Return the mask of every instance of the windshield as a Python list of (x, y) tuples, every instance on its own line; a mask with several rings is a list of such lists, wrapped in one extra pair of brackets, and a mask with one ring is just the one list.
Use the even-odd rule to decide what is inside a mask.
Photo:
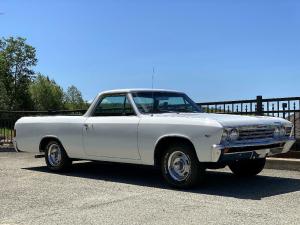
[(201, 109), (186, 95), (182, 93), (168, 92), (153, 92), (133, 92), (132, 95), (134, 101), (139, 111), (144, 114), (161, 113), (173, 113), (171, 112), (180, 113), (197, 113), (201, 112)]

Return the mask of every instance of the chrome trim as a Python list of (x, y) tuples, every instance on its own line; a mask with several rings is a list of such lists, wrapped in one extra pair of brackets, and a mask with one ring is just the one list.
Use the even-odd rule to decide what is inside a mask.
[(295, 132), (294, 124), (291, 128), (290, 137), (294, 137), (294, 130)]
[[(259, 155), (264, 157), (266, 156), (279, 154), (288, 152), (294, 143), (296, 141), (294, 137), (285, 137), (279, 140), (271, 139), (266, 140), (266, 139), (244, 143), (238, 143), (240, 144), (234, 143), (226, 143), (226, 145), (223, 144), (213, 145), (211, 149), (212, 162), (218, 162), (218, 161), (223, 153), (222, 154), (223, 149), (227, 148), (242, 147), (246, 147), (257, 146), (257, 147), (265, 145), (282, 144), (284, 144), (281, 152), (275, 153), (270, 150), (274, 148), (272, 148), (260, 149), (251, 151), (239, 152), (230, 153), (226, 153), (226, 155), (231, 154), (233, 155), (236, 154), (238, 155), (247, 152), (255, 152)], [(278, 149), (278, 147), (277, 147), (273, 149)]]
[(222, 148), (239, 147), (244, 147), (255, 146), (268, 145), (284, 143), (288, 141), (295, 141), (295, 138), (293, 137), (282, 137), (284, 138), (276, 139), (272, 138), (262, 139), (253, 140), (243, 141), (238, 141), (230, 143), (228, 142), (220, 145), (224, 147)]
[(266, 154), (270, 152), (270, 150), (268, 149), (261, 149), (259, 150), (248, 151), (240, 152), (226, 153), (223, 155), (235, 155), (243, 153), (251, 153), (255, 152), (259, 154), (266, 153)]
[(260, 124), (248, 125), (244, 125), (228, 126), (224, 126), (224, 129), (228, 129), (239, 128), (237, 129), (244, 128), (251, 128), (249, 129), (262, 128), (260, 129), (267, 127), (271, 128), (274, 127), (282, 126), (287, 127), (291, 127), (294, 125), (290, 124), (280, 124), (282, 123), (278, 124), (277, 123), (275, 124)]
[[(280, 140), (280, 141), (286, 138), (287, 137), (291, 137), (292, 135), (293, 127), (288, 124), (275, 124), (267, 125), (261, 124), (259, 125), (254, 125), (246, 126), (244, 125), (232, 127), (224, 127), (224, 132), (227, 131), (228, 133), (233, 129), (237, 129), (239, 133), (239, 136), (237, 140), (233, 140), (233, 141), (228, 138), (224, 140), (224, 137), (222, 140), (222, 144), (243, 143), (251, 142), (252, 143), (258, 141), (270, 139), (268, 140)], [(274, 137), (274, 132), (276, 127), (282, 127), (289, 132), (285, 135), (277, 137)]]

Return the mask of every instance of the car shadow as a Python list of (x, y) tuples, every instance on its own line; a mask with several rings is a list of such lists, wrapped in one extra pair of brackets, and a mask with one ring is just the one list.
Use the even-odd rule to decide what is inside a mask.
[[(220, 196), (231, 197), (242, 199), (246, 199), (259, 200), (263, 198), (283, 194), (299, 191), (300, 189), (300, 179), (275, 177), (262, 175), (250, 178), (239, 178), (228, 172), (218, 171), (207, 171), (206, 176), (205, 183), (195, 188), (186, 190), (176, 190), (179, 191), (203, 194)], [(75, 163), (70, 171), (56, 174), (60, 175), (78, 177), (89, 179), (94, 179), (144, 186), (165, 189), (173, 189), (166, 185), (158, 170), (148, 166), (141, 166), (125, 164), (94, 162), (82, 162), (78, 163)], [(38, 167), (22, 168), (24, 169), (38, 172), (53, 173), (44, 166), (42, 167)]]

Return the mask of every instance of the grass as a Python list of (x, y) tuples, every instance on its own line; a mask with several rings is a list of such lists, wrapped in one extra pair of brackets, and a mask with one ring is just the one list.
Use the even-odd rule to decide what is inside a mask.
[(6, 136), (11, 137), (9, 136), (13, 135), (13, 129), (10, 128), (0, 127), (0, 135), (2, 136)]

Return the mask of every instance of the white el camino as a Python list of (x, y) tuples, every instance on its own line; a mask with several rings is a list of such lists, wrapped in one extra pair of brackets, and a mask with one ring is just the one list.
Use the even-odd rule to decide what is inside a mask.
[(102, 92), (97, 96), (86, 113), (82, 116), (56, 116), (24, 117), (18, 120), (15, 125), (16, 134), (15, 147), (18, 151), (34, 152), (45, 155), (45, 160), (49, 169), (55, 171), (64, 170), (71, 165), (72, 161), (81, 159), (150, 165), (154, 165), (161, 169), (162, 175), (169, 184), (178, 188), (185, 188), (190, 187), (203, 180), (205, 169), (220, 168), (228, 165), (232, 172), (239, 176), (254, 176), (261, 172), (264, 167), (267, 156), (288, 152), (295, 141), (292, 134), (292, 125), (289, 121), (279, 118), (267, 117), (214, 114), (203, 113), (199, 107), (184, 93), (175, 91), (144, 89), (124, 89)]

